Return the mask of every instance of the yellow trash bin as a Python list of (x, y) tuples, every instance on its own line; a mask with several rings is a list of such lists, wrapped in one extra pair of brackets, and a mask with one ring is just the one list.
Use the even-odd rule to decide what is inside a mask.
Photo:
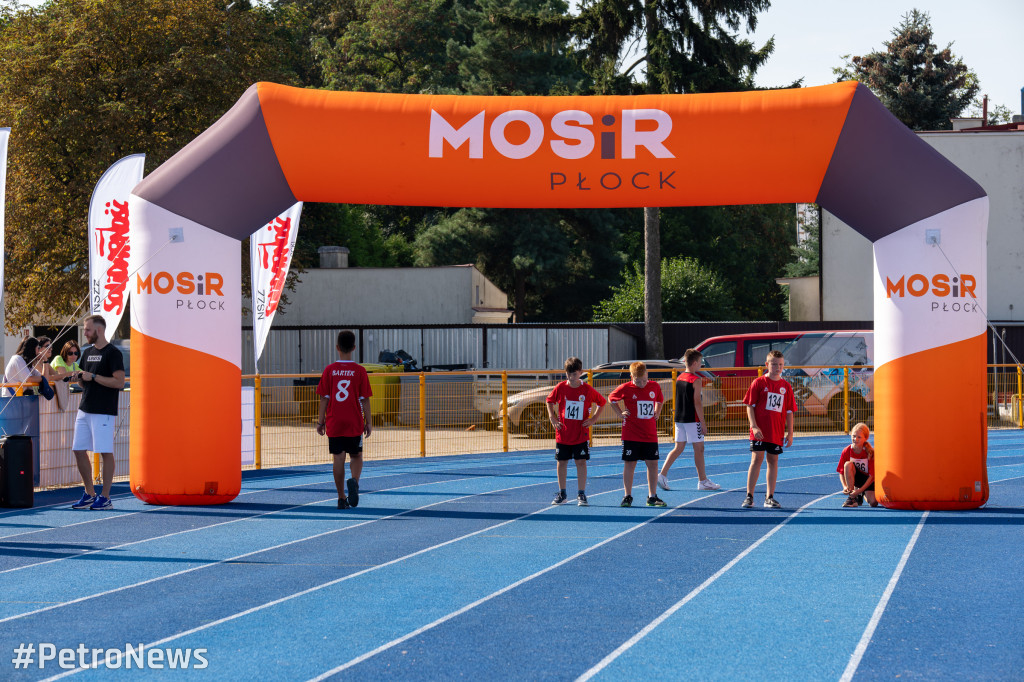
[(404, 365), (400, 364), (392, 365), (376, 363), (361, 363), (368, 373), (371, 387), (373, 393), (370, 403), (371, 412), (374, 425), (393, 424), (398, 424), (400, 411), (400, 376), (383, 376), (383, 374), (390, 374), (404, 372)]

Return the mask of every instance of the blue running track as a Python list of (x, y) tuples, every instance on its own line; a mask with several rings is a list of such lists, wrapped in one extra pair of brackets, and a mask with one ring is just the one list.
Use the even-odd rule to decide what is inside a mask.
[(776, 509), (740, 508), (749, 458), (744, 440), (708, 443), (708, 473), (723, 490), (699, 493), (689, 451), (672, 468), (666, 508), (647, 508), (643, 467), (637, 468), (633, 508), (620, 508), (622, 464), (615, 448), (594, 448), (589, 468), (589, 507), (576, 507), (574, 469), (570, 467), (569, 504), (554, 507), (554, 459), (550, 451), (366, 462), (359, 508), (339, 511), (329, 466), (247, 472), (239, 498), (219, 508), (146, 506), (117, 485), (112, 512), (71, 511), (79, 489), (37, 493), (35, 509), (0, 511), (0, 679), (141, 679), (159, 672), (206, 679), (483, 680), (736, 680), (961, 679), (1021, 680), (1024, 668), (1024, 432), (992, 431), (989, 435), (990, 502), (972, 512), (904, 512), (868, 507), (844, 510), (835, 467), (846, 437), (803, 437), (781, 457)]

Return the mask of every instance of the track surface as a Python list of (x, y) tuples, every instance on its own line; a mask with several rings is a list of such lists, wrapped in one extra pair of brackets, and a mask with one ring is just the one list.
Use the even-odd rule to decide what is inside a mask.
[[(672, 469), (665, 509), (647, 508), (641, 464), (631, 509), (620, 508), (622, 464), (614, 448), (593, 448), (587, 507), (576, 507), (574, 470), (570, 465), (569, 505), (553, 506), (554, 464), (551, 453), (517, 453), (366, 462), (359, 508), (339, 512), (329, 468), (320, 466), (247, 473), (237, 500), (219, 508), (146, 506), (117, 486), (112, 513), (69, 511), (80, 489), (38, 493), (33, 510), (0, 510), (0, 679), (43, 679), (61, 675), (85, 679), (152, 675), (106, 655), (129, 645), (190, 653), (187, 675), (215, 679), (512, 679), (535, 680), (612, 679), (1019, 679), (1024, 666), (1024, 532), (1024, 433), (992, 430), (989, 437), (990, 502), (973, 512), (900, 512), (877, 508), (843, 509), (835, 467), (845, 437), (802, 438), (780, 458), (779, 509), (740, 509), (749, 457), (744, 440), (708, 443), (708, 472), (722, 492), (698, 492), (689, 452)], [(44, 646), (99, 651), (99, 669), (90, 669), (91, 653), (39, 663)], [(36, 647), (30, 664), (14, 668), (22, 645)]]

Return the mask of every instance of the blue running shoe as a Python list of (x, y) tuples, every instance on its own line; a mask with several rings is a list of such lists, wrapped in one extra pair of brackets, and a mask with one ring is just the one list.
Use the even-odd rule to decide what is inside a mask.
[(71, 509), (80, 510), (89, 509), (96, 500), (96, 495), (90, 495), (85, 491), (79, 501), (71, 505)]
[(102, 495), (97, 495), (95, 500), (89, 508), (92, 510), (109, 510), (113, 509), (113, 505), (109, 498), (105, 497)]

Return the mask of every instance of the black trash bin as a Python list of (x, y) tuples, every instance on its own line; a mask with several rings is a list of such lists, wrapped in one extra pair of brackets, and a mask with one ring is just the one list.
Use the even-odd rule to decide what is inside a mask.
[(9, 507), (32, 507), (34, 502), (33, 487), (33, 451), (31, 437), (23, 435), (10, 435), (0, 438), (0, 506)]

